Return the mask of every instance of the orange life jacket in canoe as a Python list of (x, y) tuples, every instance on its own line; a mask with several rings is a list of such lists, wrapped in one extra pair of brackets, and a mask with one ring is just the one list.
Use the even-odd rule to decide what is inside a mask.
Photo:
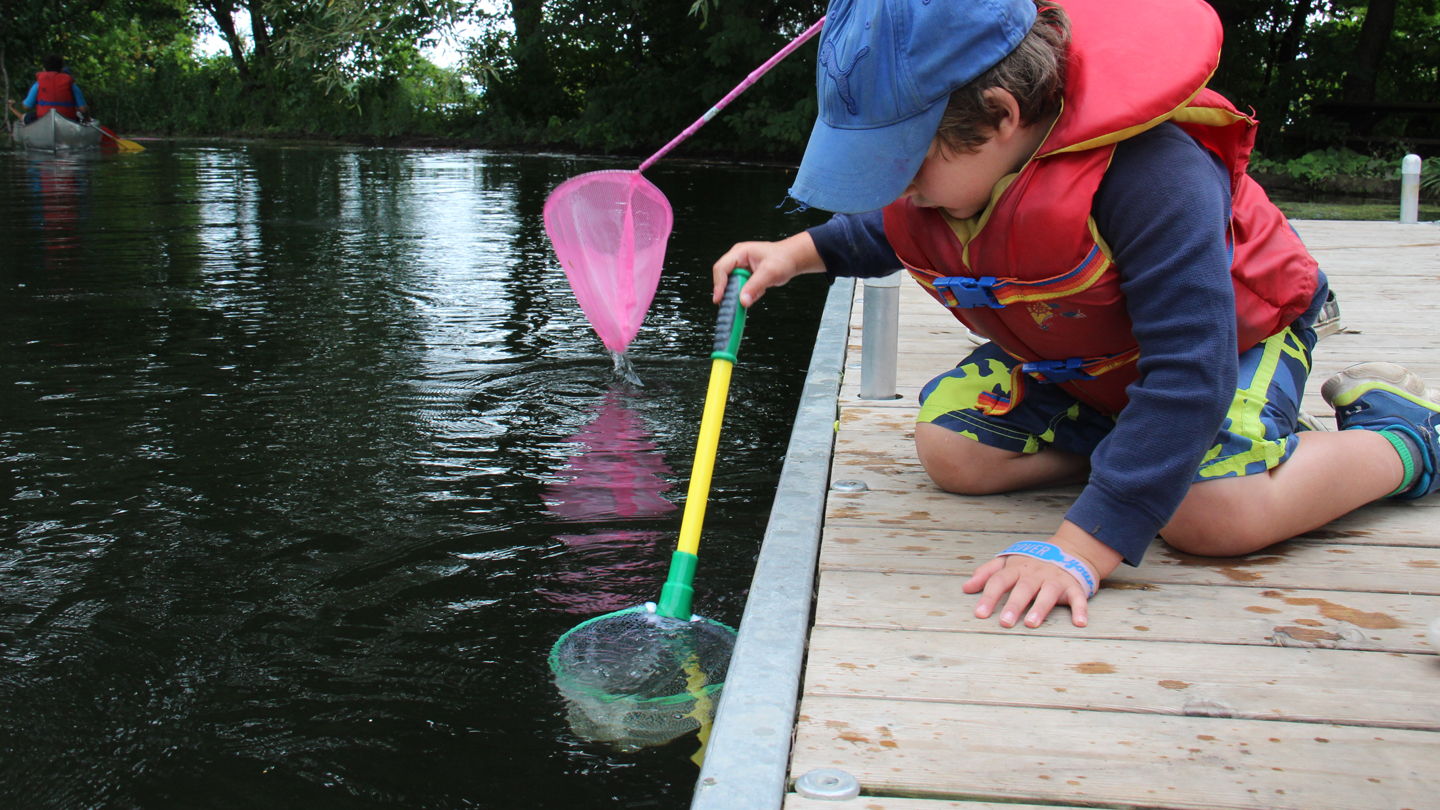
[(61, 72), (42, 71), (36, 74), (37, 90), (37, 117), (41, 117), (53, 110), (70, 119), (77, 119), (77, 107), (73, 90), (74, 84), (72, 76)]
[(1061, 113), (1034, 157), (1018, 172), (999, 181), (984, 212), (974, 219), (956, 220), (938, 209), (919, 208), (903, 198), (884, 209), (885, 236), (913, 277), (963, 323), (1027, 364), (1016, 372), (1011, 399), (981, 403), (996, 415), (1008, 411), (1022, 397), (1027, 378), (1060, 384), (1079, 399), (1112, 414), (1127, 404), (1126, 386), (1138, 378), (1138, 350), (1110, 250), (1091, 216), (1091, 204), (1118, 142), (1171, 120), (1224, 161), (1231, 178), (1232, 214), (1229, 228), (1239, 347), (1242, 352), (1284, 328), (1307, 309), (1318, 285), (1318, 266), (1280, 212), (1245, 171), (1254, 141), (1256, 121), (1204, 86), (1217, 65), (1223, 31), (1213, 11), (1201, 0), (1064, 0), (1072, 25), (1071, 58)]

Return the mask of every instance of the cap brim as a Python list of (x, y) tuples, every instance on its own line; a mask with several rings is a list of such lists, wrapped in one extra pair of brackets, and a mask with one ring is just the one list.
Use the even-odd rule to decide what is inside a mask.
[(912, 117), (886, 127), (854, 129), (832, 127), (817, 118), (794, 184), (788, 195), (807, 206), (837, 213), (862, 213), (879, 209), (896, 200), (915, 176), (928, 151), (943, 115), (947, 99), (942, 98)]

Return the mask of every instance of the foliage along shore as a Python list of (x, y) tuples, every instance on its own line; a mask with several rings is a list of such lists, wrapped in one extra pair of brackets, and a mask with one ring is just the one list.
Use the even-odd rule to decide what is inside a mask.
[[(119, 133), (167, 136), (258, 137), (398, 146), (543, 151), (644, 158), (693, 121), (753, 69), (825, 13), (823, 0), (435, 0), (420, 5), (406, 0), (93, 0), (0, 0), (7, 23), (0, 31), (0, 80), (11, 98), (22, 98), (44, 53), (63, 53), (97, 115)], [(1440, 144), (1440, 0), (1209, 0), (1225, 28), (1226, 46), (1211, 86), (1261, 119), (1256, 174), (1318, 191), (1337, 191), (1335, 177), (1394, 180), (1400, 155), (1412, 150), (1427, 156)], [(813, 88), (816, 42), (810, 42), (782, 63), (674, 153), (676, 158), (758, 161), (792, 166), (801, 155), (817, 110)], [(423, 57), (428, 47), (460, 29), (459, 60), (441, 68)], [(196, 45), (207, 32), (227, 45), (221, 53), (199, 55)]]

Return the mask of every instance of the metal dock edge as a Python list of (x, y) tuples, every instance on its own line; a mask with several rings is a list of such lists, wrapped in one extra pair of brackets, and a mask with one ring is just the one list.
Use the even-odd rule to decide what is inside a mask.
[(830, 288), (771, 513), (740, 627), (739, 634), (692, 803), (692, 810), (764, 810), (782, 806), (813, 598), (815, 573), (835, 431), (837, 401), (844, 364), (854, 288), (854, 279), (837, 279)]

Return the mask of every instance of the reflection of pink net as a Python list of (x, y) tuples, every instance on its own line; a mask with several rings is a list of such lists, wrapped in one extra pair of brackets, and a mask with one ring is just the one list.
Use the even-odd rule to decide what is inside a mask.
[[(567, 522), (583, 524), (620, 520), (655, 519), (678, 508), (662, 494), (671, 488), (669, 469), (639, 416), (624, 405), (622, 397), (611, 391), (582, 430), (565, 440), (583, 447), (558, 474), (568, 477), (545, 488), (546, 511)], [(550, 602), (576, 613), (607, 612), (634, 605), (639, 595), (653, 589), (655, 581), (663, 579), (668, 553), (664, 551), (667, 536), (657, 531), (622, 529), (578, 534), (562, 534), (555, 538), (565, 545), (565, 554), (557, 556), (555, 570), (544, 576), (537, 592)]]
[(637, 333), (655, 293), (673, 220), (672, 209), (663, 194), (637, 171), (604, 171), (584, 174), (564, 182), (548, 198), (544, 208), (545, 227), (576, 297), (592, 326), (609, 350), (622, 354)]
[(612, 393), (601, 404), (591, 422), (565, 441), (584, 446), (584, 450), (571, 458), (560, 474), (569, 476), (568, 480), (552, 483), (546, 490), (547, 511), (571, 521), (580, 521), (655, 516), (675, 510), (676, 506), (662, 495), (672, 485), (667, 479), (671, 472), (640, 419)]
[(664, 580), (672, 536), (658, 531), (619, 530), (580, 535), (556, 535), (565, 548), (553, 556), (555, 568), (541, 577), (535, 593), (564, 612), (585, 615), (595, 615), (634, 606), (640, 595), (655, 591), (655, 582)]

